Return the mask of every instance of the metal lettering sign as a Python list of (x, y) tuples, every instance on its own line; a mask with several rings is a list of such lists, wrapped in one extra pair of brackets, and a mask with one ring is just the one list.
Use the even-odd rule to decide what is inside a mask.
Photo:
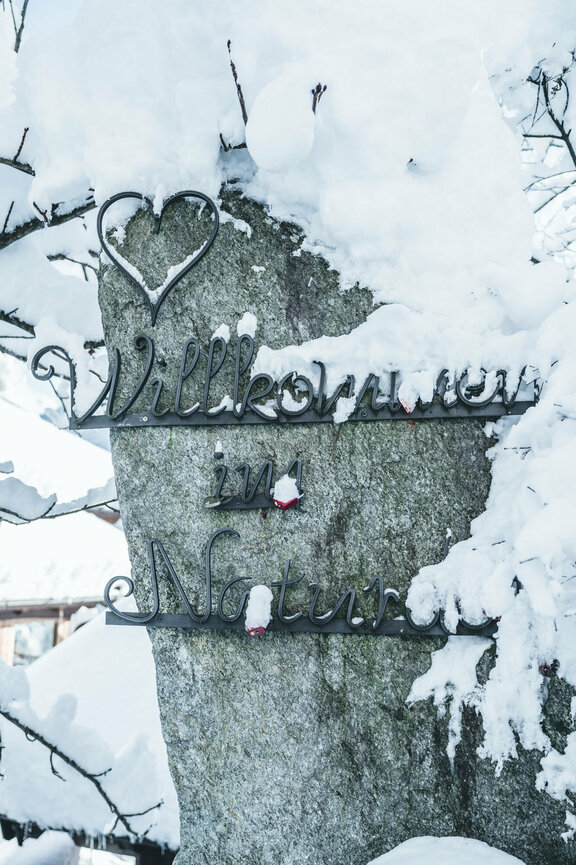
[[(153, 608), (148, 612), (128, 613), (116, 608), (110, 594), (112, 587), (122, 580), (128, 587), (127, 597), (133, 592), (133, 581), (127, 577), (114, 577), (107, 583), (104, 598), (111, 612), (107, 612), (107, 624), (119, 625), (124, 624), (161, 628), (166, 627), (220, 629), (227, 628), (244, 630), (243, 614), (248, 597), (248, 589), (243, 592), (235, 610), (226, 614), (225, 609), (228, 591), (234, 586), (252, 578), (248, 577), (236, 577), (226, 583), (218, 595), (215, 614), (212, 593), (212, 550), (215, 540), (225, 535), (240, 538), (239, 533), (231, 528), (221, 528), (211, 535), (206, 546), (204, 584), (205, 591), (204, 612), (200, 614), (194, 611), (161, 541), (155, 539), (148, 541), (148, 556), (152, 586)], [(403, 617), (385, 617), (391, 602), (396, 610), (401, 601), (398, 592), (391, 588), (386, 588), (382, 576), (376, 574), (362, 591), (367, 594), (374, 593), (374, 616), (370, 620), (353, 614), (357, 591), (353, 588), (346, 589), (334, 606), (322, 614), (319, 609), (320, 588), (312, 582), (309, 586), (312, 598), (306, 611), (297, 610), (287, 614), (287, 591), (304, 580), (304, 574), (289, 580), (291, 561), (287, 560), (282, 579), (270, 585), (279, 590), (276, 612), (266, 630), (272, 631), (330, 633), (382, 636), (444, 636), (452, 633), (445, 625), (442, 612), (437, 612), (431, 621), (421, 624), (414, 621), (407, 607)], [(186, 610), (185, 614), (161, 614), (157, 572), (157, 555), (159, 556)], [(486, 617), (479, 623), (469, 623), (460, 619), (455, 634), (492, 636), (498, 627), (494, 619)]]
[[(216, 335), (205, 345), (193, 334), (182, 345), (178, 366), (171, 371), (158, 353), (152, 336), (142, 333), (134, 341), (138, 371), (133, 381), (126, 381), (120, 349), (111, 348), (108, 377), (90, 407), (81, 414), (75, 412), (77, 381), (75, 361), (63, 346), (49, 345), (37, 352), (32, 361), (33, 376), (46, 381), (56, 374), (50, 355), (65, 363), (70, 384), (70, 428), (76, 430), (94, 428), (132, 429), (145, 427), (278, 425), (335, 422), (341, 399), (348, 408), (347, 421), (418, 421), (447, 418), (495, 418), (521, 414), (537, 401), (537, 383), (525, 381), (525, 369), (512, 381), (505, 370), (482, 371), (480, 378), (443, 369), (437, 377), (431, 398), (409, 407), (399, 396), (402, 374), (400, 370), (378, 375), (371, 373), (359, 384), (350, 373), (329, 393), (325, 363), (313, 360), (315, 374), (294, 370), (278, 379), (268, 372), (252, 372), (255, 348), (251, 334), (240, 334), (234, 345)], [(149, 612), (127, 613), (116, 608), (111, 596), (111, 587), (121, 581), (132, 594), (133, 584), (128, 577), (114, 577), (105, 589), (107, 623), (153, 627), (244, 629), (242, 620), (249, 594), (247, 588), (230, 611), (232, 590), (248, 577), (234, 577), (213, 597), (212, 549), (215, 541), (225, 535), (239, 539), (238, 531), (221, 527), (208, 538), (205, 551), (204, 608), (201, 614), (193, 609), (161, 539), (147, 541), (153, 606)], [(311, 600), (306, 609), (286, 610), (290, 605), (290, 589), (302, 583), (304, 574), (290, 579), (290, 559), (286, 562), (282, 579), (268, 587), (279, 591), (269, 631), (407, 636), (412, 635), (438, 636), (449, 633), (441, 610), (429, 622), (417, 623), (407, 609), (398, 616), (399, 593), (385, 586), (382, 575), (375, 575), (361, 591), (374, 599), (372, 618), (355, 615), (357, 589), (347, 588), (333, 607), (321, 613), (320, 587), (310, 582)], [(214, 492), (204, 499), (204, 507), (218, 511), (282, 509), (293, 508), (304, 515), (306, 502), (302, 476), (302, 459), (295, 457), (282, 474), (294, 484), (294, 495), (288, 500), (276, 499), (272, 480), (281, 474), (270, 458), (254, 468), (245, 462), (232, 468), (216, 464)], [(164, 210), (177, 200), (199, 200), (207, 208), (214, 222), (205, 243), (175, 268), (171, 268), (164, 283), (150, 290), (140, 273), (107, 242), (103, 216), (114, 203), (134, 198), (153, 214), (153, 202), (135, 192), (114, 195), (101, 207), (97, 221), (98, 236), (109, 259), (146, 299), (154, 328), (163, 302), (179, 282), (207, 254), (218, 233), (219, 215), (215, 203), (203, 193), (188, 190), (168, 198), (159, 214), (154, 214), (156, 233), (160, 230)], [(175, 588), (186, 613), (180, 614), (161, 613), (157, 571), (159, 564)], [(455, 633), (492, 635), (497, 627), (496, 620), (485, 617), (475, 624), (460, 620)], [(154, 363), (162, 369), (162, 377), (153, 374)], [(130, 395), (119, 400), (119, 392)]]

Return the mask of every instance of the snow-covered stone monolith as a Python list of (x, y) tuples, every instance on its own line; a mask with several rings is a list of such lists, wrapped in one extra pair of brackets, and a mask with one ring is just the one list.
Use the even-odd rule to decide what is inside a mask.
[[(251, 639), (242, 627), (236, 631), (151, 629), (163, 729), (180, 806), (182, 843), (177, 865), (236, 865), (247, 861), (268, 865), (361, 865), (415, 835), (463, 835), (481, 840), (522, 857), (530, 865), (569, 862), (562, 839), (565, 808), (535, 788), (538, 755), (523, 753), (496, 778), (493, 766), (476, 756), (482, 736), (481, 720), (469, 709), (452, 766), (447, 754), (448, 718), (439, 718), (432, 702), (407, 704), (413, 681), (430, 668), (430, 654), (445, 638), (402, 638), (273, 632)], [(231, 616), (247, 588), (280, 582), (288, 559), (291, 579), (306, 575), (286, 596), (286, 615), (310, 604), (309, 583), (321, 588), (321, 612), (327, 612), (350, 585), (358, 590), (358, 617), (364, 616), (370, 597), (361, 591), (378, 573), (404, 597), (414, 573), (442, 559), (448, 529), (453, 543), (469, 536), (470, 521), (481, 512), (489, 490), (490, 472), (482, 420), (440, 421), (118, 429), (111, 434), (117, 485), (132, 563), (136, 597), (141, 611), (152, 606), (147, 542), (160, 539), (194, 609), (204, 612), (205, 544), (216, 529), (230, 528), (239, 534), (221, 536), (213, 551), (213, 597), (234, 577), (249, 577), (230, 589), (225, 612)], [(102, 266), (100, 295), (108, 352), (120, 347), (123, 365), (116, 405), (126, 399), (143, 365), (133, 339), (142, 332), (153, 338), (157, 349), (153, 374), (168, 383), (156, 406), (171, 406), (184, 343), (197, 337), (204, 368), (210, 340), (217, 334), (232, 347), (214, 380), (207, 407), (233, 406), (234, 346), (244, 332), (272, 350), (350, 332), (373, 312), (372, 294), (358, 286), (341, 293), (337, 274), (303, 248), (301, 231), (270, 219), (260, 206), (225, 189), (221, 208), (227, 213), (211, 251), (165, 299), (153, 328), (144, 296), (114, 266)], [(183, 201), (165, 212), (158, 235), (151, 217), (141, 210), (123, 229), (121, 252), (153, 285), (163, 285), (167, 270), (201, 245), (211, 226)], [(233, 469), (247, 462), (255, 473), (267, 459), (273, 463), (275, 483), (295, 458), (302, 461), (301, 499), (291, 508), (221, 511), (215, 494), (217, 465), (226, 464), (229, 484), (243, 482)], [(161, 611), (184, 612), (178, 595), (159, 558)], [(180, 406), (191, 409), (205, 394), (192, 374), (183, 383)], [(133, 409), (146, 412), (156, 386), (149, 382)], [(481, 661), (483, 677), (489, 673), (490, 650)]]

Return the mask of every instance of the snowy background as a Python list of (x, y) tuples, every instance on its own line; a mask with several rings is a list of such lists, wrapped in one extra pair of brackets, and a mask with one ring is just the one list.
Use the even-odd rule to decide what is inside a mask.
[[(425, 396), (441, 369), (504, 369), (517, 376), (524, 366), (543, 383), (541, 401), (521, 418), (491, 423), (493, 482), (485, 512), (473, 523), (471, 538), (452, 547), (445, 561), (416, 575), (408, 600), (415, 618), (424, 623), (443, 607), (449, 623), (484, 612), (500, 618), (495, 665), (485, 686), (477, 683), (475, 666), (491, 640), (452, 640), (433, 658), (430, 672), (413, 685), (410, 700), (433, 698), (441, 710), (451, 705), (451, 755), (458, 742), (461, 705), (469, 704), (482, 713), (485, 732), (482, 754), (500, 769), (520, 745), (544, 752), (538, 784), (557, 799), (576, 789), (576, 731), (570, 734), (564, 755), (553, 749), (540, 724), (548, 684), (541, 667), (557, 662), (557, 674), (576, 687), (576, 430), (575, 263), (576, 155), (569, 132), (576, 122), (576, 101), (572, 100), (576, 23), (568, 0), (463, 4), (455, 1), (390, 3), (293, 0), (287, 4), (139, 0), (60, 0), (56, 5), (30, 0), (22, 32), (18, 2), (0, 6), (0, 347), (23, 359), (51, 341), (66, 347), (81, 366), (83, 384), (97, 383), (106, 366), (95, 286), (98, 249), (94, 207), (116, 192), (130, 189), (160, 201), (181, 189), (198, 189), (217, 199), (222, 183), (231, 179), (279, 218), (298, 223), (306, 232), (305, 249), (322, 255), (340, 272), (343, 291), (357, 281), (371, 289), (379, 306), (361, 328), (345, 337), (263, 354), (255, 361), (281, 373), (323, 358), (332, 377), (402, 369), (406, 399)], [(42, 519), (46, 509), (114, 500), (101, 437), (80, 443), (66, 431), (65, 409), (47, 385), (18, 410), (18, 372), (5, 359), (0, 367), (0, 508), (56, 525), (73, 517)], [(49, 473), (29, 455), (45, 447), (57, 455), (55, 435), (65, 439), (67, 468)], [(74, 448), (92, 448), (81, 473), (72, 470)], [(22, 408), (43, 419), (17, 427), (16, 415)], [(230, 65), (232, 56), (245, 103), (246, 125)], [(576, 830), (576, 819), (567, 800), (567, 831)], [(326, 87), (313, 112), (312, 88)]]

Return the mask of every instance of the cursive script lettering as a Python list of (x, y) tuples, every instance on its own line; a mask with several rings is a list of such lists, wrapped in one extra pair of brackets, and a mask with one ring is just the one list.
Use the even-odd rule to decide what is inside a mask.
[[(316, 388), (309, 377), (295, 370), (277, 380), (268, 372), (258, 372), (245, 381), (254, 353), (254, 340), (245, 333), (236, 341), (233, 381), (226, 384), (222, 371), (229, 353), (227, 340), (216, 335), (204, 353), (197, 338), (192, 337), (184, 343), (178, 373), (173, 377), (151, 377), (155, 354), (154, 341), (147, 335), (139, 335), (134, 342), (135, 351), (146, 355), (140, 373), (134, 385), (123, 388), (130, 394), (121, 406), (116, 405), (123, 358), (118, 348), (112, 350), (108, 379), (88, 410), (81, 414), (75, 412), (77, 379), (75, 363), (64, 348), (50, 345), (37, 352), (32, 361), (32, 372), (39, 380), (49, 380), (55, 373), (54, 364), (46, 365), (46, 357), (51, 354), (68, 364), (71, 392), (70, 428), (200, 425), (223, 425), (322, 422), (332, 422), (340, 399), (354, 399), (353, 410), (348, 415), (349, 421), (385, 421), (407, 419), (414, 420), (455, 417), (495, 418), (507, 414), (520, 414), (536, 402), (537, 392), (535, 386), (530, 398), (518, 399), (524, 379), (524, 370), (512, 381), (505, 370), (486, 372), (472, 382), (467, 371), (457, 378), (444, 368), (438, 376), (431, 399), (425, 402), (419, 398), (412, 410), (398, 398), (400, 372), (387, 373), (387, 382), (371, 372), (360, 385), (350, 373), (329, 395), (325, 365), (320, 361), (313, 361), (318, 370), (318, 382)], [(184, 385), (189, 383), (191, 389), (201, 386), (201, 395), (187, 407), (182, 406)], [(173, 378), (175, 382), (174, 399), (166, 402), (174, 408), (159, 408), (165, 394), (170, 394)], [(220, 390), (218, 403), (212, 407), (211, 391), (218, 382)], [(134, 413), (133, 409), (138, 399), (147, 407)]]

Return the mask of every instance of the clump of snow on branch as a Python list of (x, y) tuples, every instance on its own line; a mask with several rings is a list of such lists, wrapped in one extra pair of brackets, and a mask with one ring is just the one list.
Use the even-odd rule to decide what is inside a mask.
[(257, 318), (252, 312), (246, 311), (237, 323), (237, 332), (238, 336), (247, 335), (254, 338), (257, 330)]
[(296, 166), (309, 155), (314, 143), (315, 129), (315, 119), (309, 94), (309, 82), (315, 77), (312, 71), (304, 69), (299, 63), (295, 69), (284, 70), (280, 76), (262, 88), (252, 104), (246, 130), (246, 140), (249, 152), (261, 170), (272, 172), (284, 172)]
[[(107, 451), (65, 430), (59, 429), (48, 420), (48, 414), (44, 411), (44, 419), (39, 418), (37, 412), (33, 410), (34, 390), (27, 386), (33, 379), (25, 382), (19, 378), (21, 364), (6, 357), (0, 359), (0, 423), (2, 430), (0, 457), (10, 456), (11, 467), (6, 463), (0, 478), (0, 518), (16, 524), (45, 517), (50, 518), (114, 502), (116, 495), (111, 458)], [(16, 400), (26, 405), (26, 410), (14, 404)], [(53, 415), (50, 419), (57, 420), (57, 416)]]
[(420, 701), (432, 696), (441, 716), (445, 715), (446, 709), (450, 709), (448, 728), (449, 737), (447, 750), (451, 763), (453, 764), (457, 746), (461, 738), (461, 723), (463, 706), (468, 705), (477, 708), (481, 693), (476, 674), (476, 667), (481, 657), (491, 644), (491, 640), (479, 637), (458, 638), (450, 637), (442, 652), (435, 652), (432, 657), (432, 664), (429, 670), (414, 682), (407, 699), (408, 703)]

